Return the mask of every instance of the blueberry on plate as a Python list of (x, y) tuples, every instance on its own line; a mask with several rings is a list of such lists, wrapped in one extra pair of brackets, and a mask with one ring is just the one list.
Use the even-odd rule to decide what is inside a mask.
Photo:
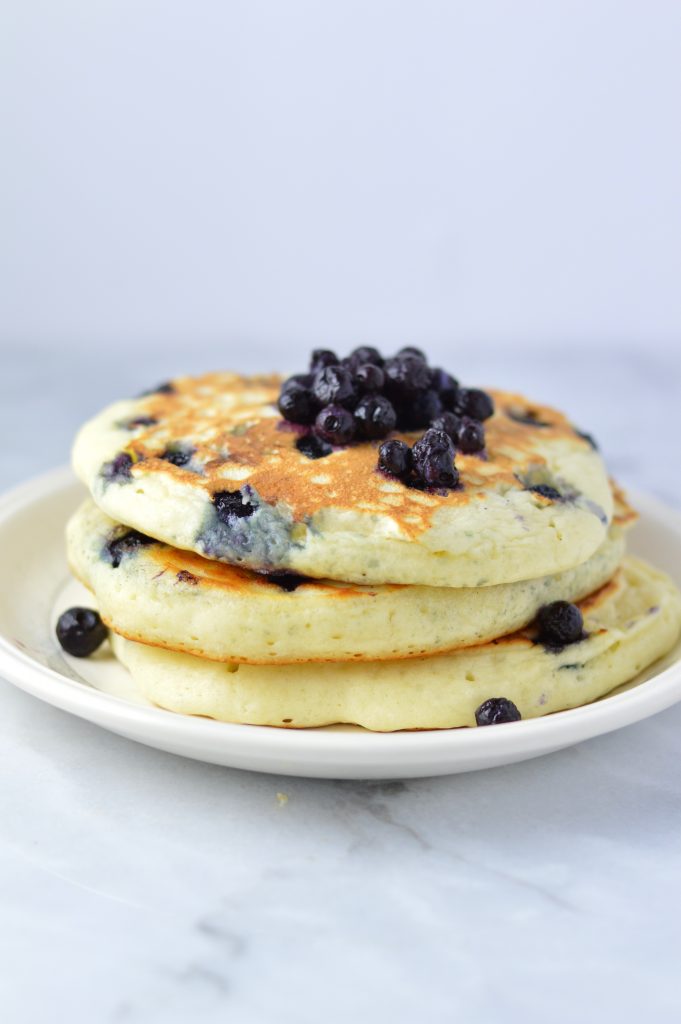
[(469, 417), (465, 416), (461, 420), (455, 438), (455, 443), (460, 451), (466, 454), (474, 454), (483, 450), (485, 446), (485, 431), (482, 423)]
[(315, 373), (326, 366), (339, 365), (340, 361), (336, 353), (331, 350), (320, 349), (316, 349), (312, 351), (310, 363), (310, 369), (311, 373)]
[(318, 405), (310, 389), (299, 383), (294, 381), (285, 385), (281, 392), (278, 402), (278, 407), (281, 414), (287, 421), (307, 425), (314, 421)]
[(364, 439), (380, 439), (386, 437), (395, 427), (397, 420), (395, 409), (388, 399), (380, 395), (369, 395), (360, 400), (354, 412), (355, 421), (359, 432)]
[(379, 449), (378, 468), (389, 475), (402, 479), (408, 476), (412, 468), (412, 452), (407, 444), (398, 440), (390, 440), (383, 443)]
[(418, 359), (427, 364), (427, 358), (424, 352), (420, 349), (414, 346), (405, 346), (397, 352), (396, 357), (413, 357)]
[(383, 366), (384, 360), (381, 354), (376, 348), (369, 346), (360, 346), (352, 351), (345, 361), (346, 365), (355, 371), (361, 364), (371, 364), (379, 368)]
[(443, 488), (453, 488), (457, 486), (459, 479), (459, 473), (454, 464), (454, 451), (451, 439), (445, 432), (433, 429), (429, 429), (413, 447), (412, 452), (414, 470), (420, 481), (428, 487)]
[(333, 450), (331, 446), (314, 434), (309, 434), (299, 438), (295, 441), (295, 445), (298, 450), (309, 459), (316, 460), (327, 456), (331, 454)]
[(548, 646), (561, 647), (584, 639), (584, 626), (582, 613), (577, 606), (566, 601), (556, 601), (541, 607), (537, 617), (537, 623), (539, 630), (539, 640)]
[(357, 366), (354, 375), (354, 382), (358, 391), (363, 394), (375, 393), (379, 392), (384, 388), (385, 378), (383, 371), (378, 365), (371, 363), (364, 363)]
[(522, 717), (518, 709), (514, 703), (506, 698), (502, 697), (491, 698), (482, 703), (477, 709), (475, 713), (476, 722), (478, 726), (485, 726), (510, 722), (519, 721)]
[(383, 368), (386, 378), (385, 389), (388, 396), (400, 399), (406, 399), (428, 389), (430, 382), (430, 372), (428, 366), (422, 358), (411, 355), (404, 355), (387, 360)]
[(430, 423), (430, 428), (446, 433), (452, 441), (455, 441), (462, 419), (450, 411), (443, 412)]
[(97, 611), (82, 607), (72, 607), (63, 613), (59, 618), (56, 628), (56, 634), (59, 642), (64, 651), (72, 656), (81, 658), (88, 657), (97, 650), (108, 636), (108, 630)]
[(355, 432), (355, 420), (352, 413), (341, 405), (337, 404), (330, 404), (320, 411), (315, 422), (315, 432), (321, 439), (329, 444), (339, 446), (347, 445), (353, 439)]
[(476, 420), (483, 421), (492, 416), (494, 412), (494, 404), (492, 398), (484, 391), (477, 389), (462, 389), (458, 391), (455, 401), (454, 411), (460, 415), (464, 415)]
[(353, 383), (352, 374), (348, 368), (343, 366), (326, 366), (317, 372), (314, 379), (312, 390), (318, 404), (322, 407), (334, 404), (345, 405), (351, 405), (356, 398), (356, 394)]
[(431, 388), (405, 400), (401, 405), (398, 418), (400, 428), (406, 430), (416, 430), (428, 427), (433, 419), (437, 418), (442, 411), (442, 403), (439, 395)]

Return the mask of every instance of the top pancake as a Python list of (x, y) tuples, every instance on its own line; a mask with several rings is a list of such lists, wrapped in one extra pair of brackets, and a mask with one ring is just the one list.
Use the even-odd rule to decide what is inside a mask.
[[(81, 429), (74, 448), (74, 467), (101, 509), (111, 517), (161, 541), (207, 557), (264, 571), (284, 569), (311, 576), (374, 584), (393, 583), (462, 587), (494, 585), (563, 571), (584, 562), (604, 541), (612, 515), (612, 494), (601, 456), (562, 414), (513, 394), (492, 390), (497, 412), (486, 422), (487, 449), (483, 456), (456, 454), (461, 486), (453, 491), (421, 491), (384, 476), (376, 470), (378, 442), (357, 444), (312, 461), (294, 445), (301, 431), (282, 420), (275, 406), (281, 379), (276, 375), (246, 378), (225, 372), (177, 379), (164, 391), (112, 405)], [(233, 491), (236, 513), (218, 519), (213, 494)], [(547, 498), (529, 489), (541, 483), (560, 491), (560, 499)], [(161, 457), (169, 451), (192, 455), (181, 467)], [(413, 444), (422, 431), (396, 435)]]

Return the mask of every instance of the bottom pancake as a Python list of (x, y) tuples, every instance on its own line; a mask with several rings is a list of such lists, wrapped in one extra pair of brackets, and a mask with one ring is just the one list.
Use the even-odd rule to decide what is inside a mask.
[(586, 638), (556, 651), (535, 642), (531, 629), (482, 645), (449, 654), (403, 661), (360, 663), (313, 663), (283, 666), (263, 666), (221, 663), (140, 644), (112, 634), (114, 652), (131, 673), (143, 694), (158, 706), (180, 713), (205, 716), (226, 722), (300, 728), (346, 723), (377, 731), (475, 726), (475, 710), (487, 699), (500, 696), (511, 700), (526, 719), (589, 703), (631, 679), (672, 648), (681, 630), (681, 594), (667, 576), (638, 560), (627, 557), (616, 579), (579, 604), (584, 616)]

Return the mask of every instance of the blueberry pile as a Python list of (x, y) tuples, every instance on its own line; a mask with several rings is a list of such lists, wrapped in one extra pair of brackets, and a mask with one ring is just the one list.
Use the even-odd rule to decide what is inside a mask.
[(356, 349), (342, 360), (331, 350), (319, 349), (313, 351), (308, 373), (293, 375), (282, 386), (278, 402), (279, 411), (287, 421), (308, 428), (306, 434), (296, 442), (300, 451), (312, 458), (321, 458), (331, 453), (333, 447), (385, 439), (394, 431), (408, 432), (426, 429), (426, 433), (412, 448), (397, 440), (386, 441), (380, 448), (379, 469), (412, 485), (435, 487), (456, 487), (459, 475), (454, 465), (455, 450), (471, 455), (483, 451), (485, 444), (484, 421), (494, 413), (493, 399), (484, 391), (460, 387), (458, 381), (443, 369), (430, 367), (423, 352), (413, 347), (402, 348), (395, 356), (386, 359), (374, 348), (365, 346)]

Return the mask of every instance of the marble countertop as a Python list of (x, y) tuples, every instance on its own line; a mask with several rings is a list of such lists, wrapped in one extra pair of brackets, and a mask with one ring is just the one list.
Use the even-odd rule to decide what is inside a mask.
[[(469, 775), (390, 783), (316, 781), (261, 775), (196, 763), (136, 745), (40, 703), (0, 681), (0, 999), (7, 1024), (223, 1021), (285, 1024), (418, 1021), (511, 1022), (677, 1022), (681, 1015), (678, 956), (681, 933), (681, 705), (637, 725), (535, 761)], [(635, 352), (604, 355), (566, 352), (467, 354), (470, 380), (516, 387), (567, 408), (580, 426), (596, 434), (616, 476), (681, 508), (678, 432), (673, 426), (681, 395), (681, 360)], [(0, 467), (6, 486), (65, 461), (70, 437), (80, 421), (108, 399), (136, 391), (179, 370), (243, 362), (218, 352), (120, 357), (18, 349), (4, 352), (0, 397)]]

